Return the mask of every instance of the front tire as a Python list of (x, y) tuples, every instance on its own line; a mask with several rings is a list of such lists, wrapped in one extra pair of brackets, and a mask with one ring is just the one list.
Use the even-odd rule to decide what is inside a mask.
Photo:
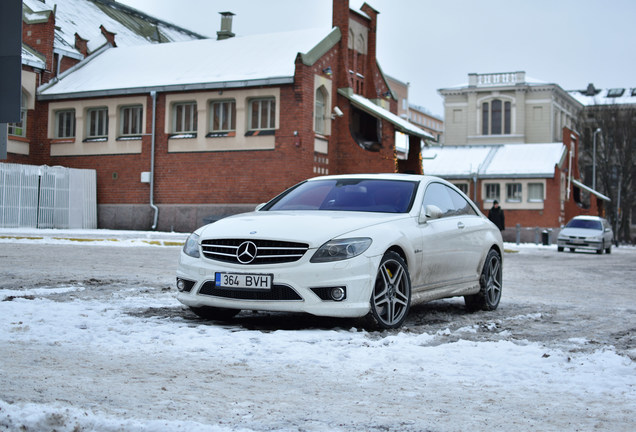
[(373, 320), (375, 325), (382, 329), (392, 329), (400, 327), (405, 320), (410, 307), (411, 297), (411, 282), (408, 270), (407, 265), (400, 255), (392, 251), (387, 251), (383, 257), (379, 267), (373, 291), (371, 296), (370, 303), (371, 310), (369, 315)]
[(502, 263), (501, 258), (498, 252), (494, 250), (490, 250), (485, 261), (480, 280), (480, 290), (477, 294), (465, 296), (464, 298), (467, 309), (471, 312), (481, 310), (491, 311), (497, 308), (501, 298), (502, 290)]
[(208, 320), (214, 320), (225, 321), (229, 320), (238, 314), (241, 311), (238, 309), (231, 309), (214, 307), (206, 306), (200, 307), (190, 307), (190, 310), (195, 313), (199, 317)]

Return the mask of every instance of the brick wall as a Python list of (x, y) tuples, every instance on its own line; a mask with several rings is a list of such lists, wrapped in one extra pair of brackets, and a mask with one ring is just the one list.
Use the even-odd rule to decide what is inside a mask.
[(46, 56), (46, 68), (41, 77), (42, 83), (46, 83), (53, 77), (55, 72), (53, 51), (55, 24), (55, 15), (51, 13), (47, 22), (29, 24), (23, 21), (22, 32), (22, 42), (42, 54)]

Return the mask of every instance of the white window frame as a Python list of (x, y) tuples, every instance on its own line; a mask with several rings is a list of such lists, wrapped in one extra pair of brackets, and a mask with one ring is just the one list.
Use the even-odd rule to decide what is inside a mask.
[[(248, 109), (248, 131), (270, 130), (275, 130), (276, 110), (276, 99), (273, 97), (265, 97), (263, 98), (255, 98), (249, 100)], [(256, 112), (257, 118), (254, 117), (256, 107)], [(254, 121), (256, 121), (256, 126), (254, 125)]]
[[(212, 100), (209, 104), (209, 132), (214, 133), (220, 133), (236, 131), (236, 99), (224, 99), (222, 100)], [(218, 124), (218, 128), (215, 128), (215, 121), (217, 117), (217, 112), (216, 107), (219, 107), (218, 116), (219, 117)]]
[(522, 183), (515, 182), (513, 183), (506, 183), (506, 202), (514, 203), (518, 203), (522, 202), (523, 197), (522, 192), (523, 194), (523, 188)]
[(128, 105), (120, 107), (120, 136), (138, 136), (143, 134), (143, 105), (140, 104), (136, 105)]
[[(491, 98), (493, 99), (484, 100), (479, 104), (481, 133), (482, 135), (493, 136), (509, 135), (512, 134), (513, 126), (513, 102), (507, 99), (501, 98)], [(495, 134), (493, 131), (493, 102), (497, 101), (501, 103), (501, 113), (500, 132)], [(487, 103), (488, 107), (487, 114), (487, 125), (484, 125), (484, 107)], [(506, 104), (509, 104), (509, 109), (508, 116), (506, 116)], [(510, 129), (506, 130), (506, 122), (509, 128)]]
[(470, 187), (469, 183), (465, 182), (460, 182), (462, 183), (453, 183), (454, 185), (455, 186), (466, 195), (468, 196)]
[(328, 98), (326, 90), (324, 86), (320, 86), (315, 93), (314, 120), (314, 129), (317, 134), (326, 135), (326, 106)]
[[(484, 193), (485, 201), (487, 202), (500, 201), (501, 193), (501, 187), (499, 183), (484, 183)], [(490, 194), (491, 190), (489, 189), (494, 189), (496, 190), (496, 194)]]
[[(172, 106), (172, 129), (173, 133), (197, 133), (197, 105), (196, 101), (189, 101), (187, 102), (175, 102)], [(178, 127), (180, 121), (181, 125), (181, 128)], [(183, 109), (187, 107), (189, 109)]]
[[(66, 109), (62, 110), (55, 111), (55, 124), (54, 137), (57, 139), (75, 138), (76, 134), (76, 122), (75, 109)], [(66, 130), (67, 122), (67, 116), (71, 116), (70, 117), (69, 131)], [(61, 130), (64, 134), (59, 134)]]
[(20, 121), (16, 123), (9, 123), (7, 126), (7, 131), (8, 135), (20, 137), (26, 137), (27, 127), (27, 96), (23, 90), (21, 97)]
[[(532, 182), (527, 184), (528, 192), (527, 190), (528, 196), (528, 202), (544, 202), (545, 198), (545, 188), (543, 183)], [(532, 192), (534, 188), (539, 188), (538, 192), (534, 195), (538, 195), (535, 197), (533, 197), (533, 192)]]
[(108, 136), (108, 107), (96, 107), (87, 109), (86, 114), (86, 139), (107, 138)]

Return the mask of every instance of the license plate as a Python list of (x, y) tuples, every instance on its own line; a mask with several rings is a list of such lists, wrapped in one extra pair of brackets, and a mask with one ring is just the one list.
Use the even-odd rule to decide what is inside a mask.
[(233, 273), (217, 272), (215, 275), (215, 285), (220, 288), (248, 289), (263, 290), (270, 290), (271, 288), (273, 275), (269, 274), (255, 274)]

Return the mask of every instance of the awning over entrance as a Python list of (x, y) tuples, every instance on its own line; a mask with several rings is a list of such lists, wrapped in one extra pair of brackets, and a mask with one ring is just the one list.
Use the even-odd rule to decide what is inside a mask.
[(377, 105), (370, 100), (354, 93), (351, 88), (338, 88), (338, 93), (351, 101), (354, 106), (377, 118), (385, 120), (391, 123), (399, 131), (408, 135), (415, 136), (427, 141), (435, 141), (435, 137), (427, 132), (410, 123), (389, 111)]
[(576, 186), (596, 196), (600, 199), (606, 201), (610, 201), (612, 200), (608, 197), (598, 192), (593, 189), (574, 179), (572, 179), (572, 183)]

